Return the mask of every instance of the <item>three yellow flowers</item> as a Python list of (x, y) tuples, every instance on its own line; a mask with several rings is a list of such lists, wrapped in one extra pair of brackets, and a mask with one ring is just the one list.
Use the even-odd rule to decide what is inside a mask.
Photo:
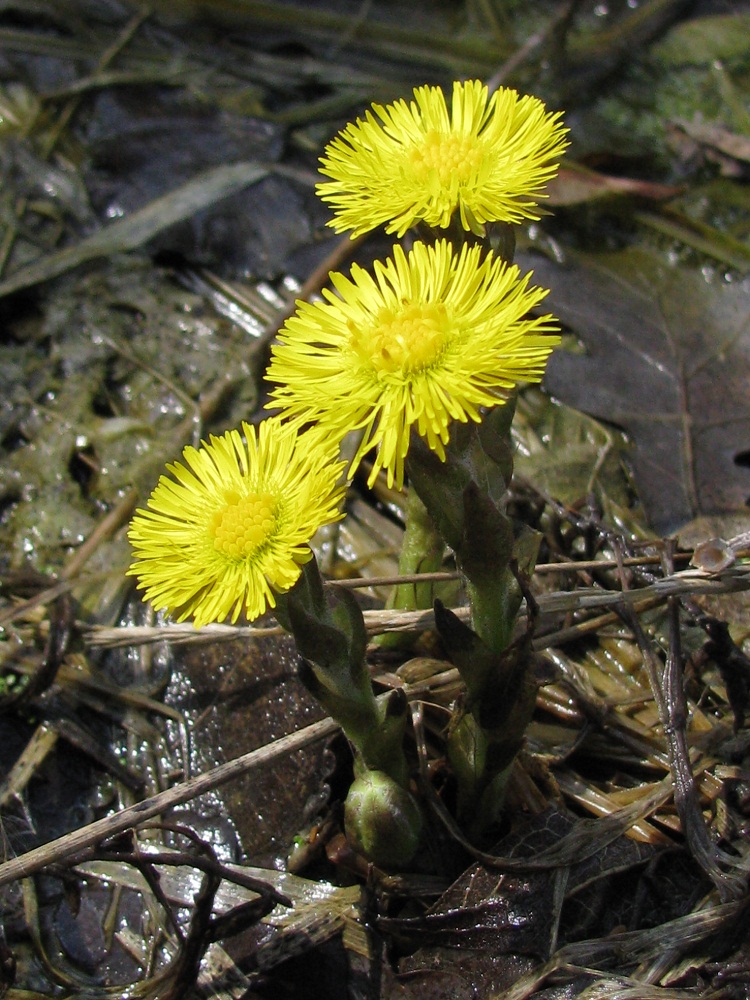
[[(519, 381), (540, 381), (549, 354), (559, 340), (552, 316), (527, 316), (548, 294), (480, 246), (454, 248), (444, 239), (431, 244), (416, 242), (408, 253), (396, 244), (390, 259), (374, 264), (374, 275), (354, 264), (349, 277), (334, 272), (323, 303), (301, 303), (280, 333), (267, 374), (275, 385), (271, 405), (283, 412), (255, 428), (243, 424), (244, 442), (236, 430), (183, 453), (183, 461), (168, 468), (176, 481), (163, 476), (144, 510), (138, 510), (129, 533), (137, 559), (130, 570), (152, 602), (200, 625), (245, 613), (250, 620), (259, 616), (296, 582), (317, 528), (340, 517), (343, 463), (338, 461), (339, 441), (352, 429), (363, 432), (349, 475), (367, 452), (377, 449), (370, 482), (384, 469), (390, 484), (402, 485), (410, 435), (414, 430), (443, 458), (452, 421), (481, 420), (480, 408), (502, 404)], [(566, 143), (559, 115), (548, 114), (539, 100), (502, 89), (491, 96), (480, 81), (454, 84), (450, 115), (441, 89), (417, 87), (414, 101), (379, 107), (348, 127), (326, 148), (321, 170), (330, 178), (317, 191), (337, 211), (331, 226), (358, 234), (382, 224), (400, 236), (417, 221), (444, 229), (456, 214), (465, 230), (482, 235), (485, 222), (539, 217), (535, 199), (555, 172)]]

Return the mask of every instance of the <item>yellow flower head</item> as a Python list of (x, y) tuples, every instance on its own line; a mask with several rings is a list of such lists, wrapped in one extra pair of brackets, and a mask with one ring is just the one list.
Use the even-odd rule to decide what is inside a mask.
[(283, 326), (267, 374), (276, 385), (270, 406), (283, 409), (294, 421), (319, 421), (322, 431), (341, 437), (349, 430), (364, 429), (362, 442), (352, 463), (352, 470), (368, 450), (379, 448), (369, 482), (373, 482), (380, 468), (386, 469), (389, 484), (402, 485), (411, 429), (415, 429), (444, 460), (450, 421), (480, 420), (479, 408), (503, 404), (518, 381), (540, 381), (550, 352), (559, 341), (553, 317), (527, 318), (527, 312), (547, 295), (546, 290), (529, 286), (529, 277), (476, 246), (455, 253), (450, 243), (442, 239), (433, 246), (417, 242), (407, 256), (398, 244), (389, 260), (374, 264), (374, 276), (355, 264), (350, 279), (336, 272), (329, 276), (339, 295), (324, 290), (326, 302), (298, 303), (297, 312)]
[(408, 104), (402, 99), (386, 107), (376, 104), (362, 118), (350, 124), (329, 144), (320, 160), (322, 173), (333, 180), (318, 184), (317, 192), (337, 214), (329, 224), (339, 233), (352, 229), (352, 238), (385, 223), (387, 232), (401, 237), (419, 219), (436, 228), (447, 228), (456, 209), (463, 227), (483, 237), (485, 222), (516, 222), (539, 218), (538, 199), (545, 196), (541, 189), (557, 174), (558, 161), (567, 146), (560, 113), (547, 113), (541, 101), (531, 96), (520, 96), (514, 89), (500, 88), (490, 96), (487, 86), (477, 80), (454, 83), (450, 114), (441, 88), (424, 86), (414, 89), (414, 99)]
[(146, 597), (158, 608), (176, 612), (179, 622), (193, 616), (197, 627), (230, 617), (234, 623), (242, 610), (251, 621), (276, 604), (274, 593), (287, 591), (298, 579), (302, 565), (312, 557), (308, 542), (319, 527), (339, 518), (344, 486), (337, 485), (343, 466), (338, 459), (338, 443), (326, 441), (314, 431), (298, 435), (293, 427), (271, 417), (256, 427), (243, 423), (243, 437), (234, 429), (198, 448), (186, 447), (181, 461), (167, 467), (174, 479), (162, 475), (148, 502), (148, 509), (138, 509), (128, 532), (136, 558), (128, 573), (137, 577)]

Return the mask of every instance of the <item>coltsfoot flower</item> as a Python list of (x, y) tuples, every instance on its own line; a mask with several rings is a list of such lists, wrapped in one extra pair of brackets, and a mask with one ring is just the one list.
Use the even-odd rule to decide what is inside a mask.
[(387, 232), (401, 236), (420, 219), (433, 228), (447, 228), (456, 210), (464, 229), (484, 237), (486, 222), (517, 222), (541, 217), (538, 206), (545, 184), (556, 175), (559, 159), (567, 145), (560, 113), (549, 113), (536, 97), (519, 95), (514, 89), (500, 88), (491, 95), (482, 81), (454, 82), (450, 114), (442, 88), (426, 86), (415, 88), (413, 101), (399, 100), (385, 107), (375, 103), (363, 118), (349, 124), (327, 147), (321, 159), (321, 173), (332, 179), (317, 185), (317, 193), (337, 213), (329, 224), (338, 232), (352, 231), (352, 238), (385, 223)]
[(432, 246), (417, 242), (408, 254), (397, 244), (390, 259), (374, 264), (374, 276), (355, 264), (349, 278), (337, 272), (329, 276), (338, 294), (324, 290), (325, 302), (301, 303), (280, 332), (266, 376), (275, 384), (271, 405), (296, 422), (318, 421), (322, 431), (341, 438), (348, 430), (364, 429), (362, 440), (351, 466), (352, 470), (370, 449), (379, 449), (369, 479), (371, 485), (381, 467), (386, 470), (389, 484), (401, 486), (412, 427), (443, 460), (451, 421), (480, 421), (479, 407), (502, 405), (519, 381), (540, 382), (548, 356), (560, 340), (551, 315), (528, 319), (527, 313), (545, 297), (548, 291), (529, 285), (529, 278), (478, 246), (462, 248), (458, 255), (445, 239)]
[(302, 565), (312, 557), (309, 542), (318, 527), (340, 518), (344, 488), (339, 482), (344, 463), (338, 461), (338, 442), (328, 441), (312, 431), (298, 435), (294, 428), (271, 417), (256, 427), (243, 423), (242, 436), (234, 429), (197, 448), (186, 446), (181, 461), (166, 467), (172, 478), (162, 475), (145, 508), (137, 510), (128, 533), (136, 558), (128, 573), (137, 577), (146, 598), (158, 608), (175, 612), (178, 622), (194, 616), (196, 627), (230, 618), (234, 623), (242, 610), (251, 621), (276, 604), (274, 592), (285, 592), (298, 580)]

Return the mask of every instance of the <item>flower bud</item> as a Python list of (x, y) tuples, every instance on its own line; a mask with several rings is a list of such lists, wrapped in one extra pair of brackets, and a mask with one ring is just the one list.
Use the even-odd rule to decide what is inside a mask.
[(387, 868), (398, 868), (408, 864), (417, 850), (422, 828), (422, 814), (414, 797), (383, 771), (367, 771), (353, 782), (345, 803), (345, 825), (347, 836), (352, 846), (376, 865)]

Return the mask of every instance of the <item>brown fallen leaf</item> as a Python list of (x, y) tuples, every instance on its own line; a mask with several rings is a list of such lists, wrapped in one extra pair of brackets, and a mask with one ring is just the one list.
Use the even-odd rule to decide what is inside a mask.
[(707, 146), (729, 157), (750, 164), (750, 136), (738, 134), (722, 126), (695, 119), (694, 121), (678, 120), (674, 124), (700, 145)]
[[(593, 927), (604, 935), (633, 910), (639, 879), (638, 870), (659, 854), (659, 849), (621, 837), (596, 853), (572, 865), (519, 875), (503, 874), (479, 861), (469, 866), (426, 913), (414, 917), (380, 918), (378, 927), (393, 934), (402, 946), (418, 949), (400, 962), (397, 983), (408, 988), (409, 1000), (437, 1000), (449, 996), (459, 998), (501, 996), (525, 973), (529, 972), (535, 962), (545, 962), (556, 947), (562, 929), (574, 939), (591, 933)], [(506, 856), (529, 856), (558, 842), (573, 830), (575, 819), (553, 809), (522, 823), (495, 848)], [(619, 877), (626, 872), (630, 882), (624, 893)], [(564, 923), (561, 919), (564, 904), (568, 906)], [(602, 902), (607, 916), (602, 916)]]
[(627, 195), (652, 200), (665, 200), (680, 194), (683, 189), (676, 186), (636, 179), (606, 175), (577, 164), (561, 167), (556, 177), (549, 183), (547, 189), (549, 206), (562, 206), (579, 204), (607, 197)]
[(534, 270), (534, 281), (552, 290), (546, 304), (587, 347), (585, 356), (558, 349), (551, 357), (545, 384), (549, 391), (564, 402), (626, 430), (634, 443), (632, 460), (638, 493), (652, 527), (661, 532), (673, 531), (698, 514), (714, 514), (746, 507), (750, 490), (750, 278), (735, 281), (707, 280), (700, 271), (672, 266), (654, 251), (631, 249), (614, 253), (570, 256), (564, 265), (535, 254), (518, 254), (520, 267)]

